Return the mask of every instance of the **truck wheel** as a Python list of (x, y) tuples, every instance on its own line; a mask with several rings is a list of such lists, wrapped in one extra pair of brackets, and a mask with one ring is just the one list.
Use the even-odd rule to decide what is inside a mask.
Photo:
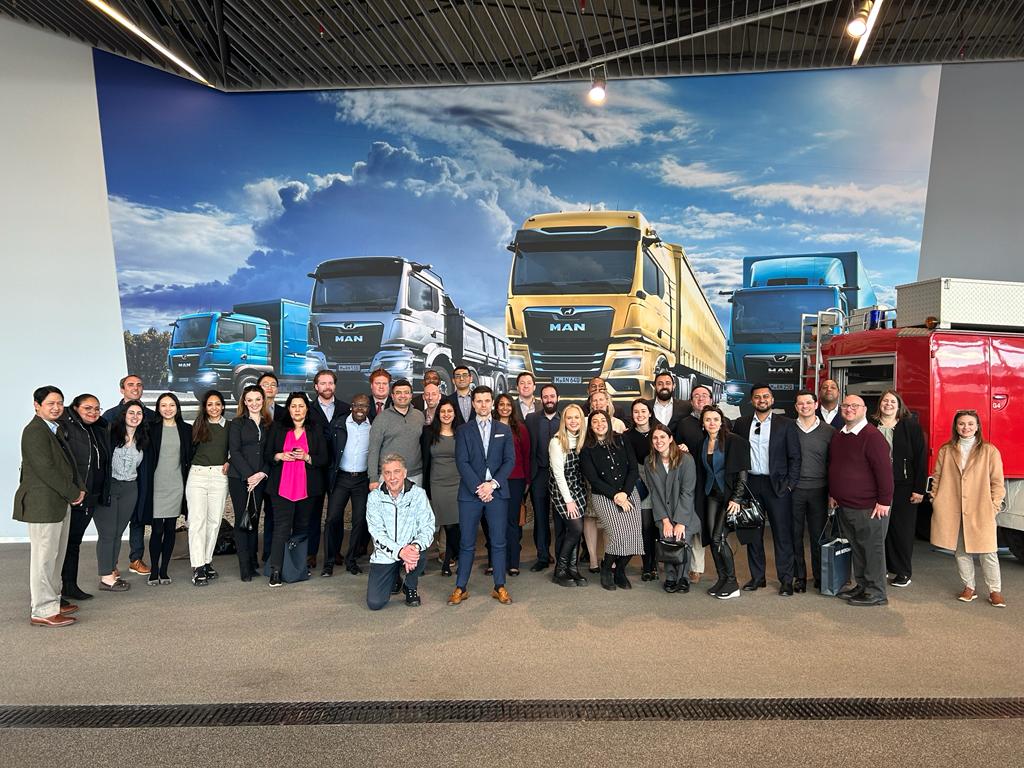
[(439, 388), (443, 397), (455, 392), (453, 384), (451, 366), (447, 364), (442, 363), (431, 366), (438, 372), (440, 379), (440, 383)]
[(249, 386), (256, 386), (258, 380), (256, 375), (252, 373), (244, 373), (236, 380), (234, 393), (236, 403), (242, 401), (244, 389)]
[(1011, 552), (1020, 562), (1024, 563), (1024, 531), (1017, 530), (1013, 529), (1003, 528), (1004, 537)]
[(507, 384), (506, 380), (504, 376), (498, 375), (495, 380), (495, 396), (502, 394), (507, 392)]

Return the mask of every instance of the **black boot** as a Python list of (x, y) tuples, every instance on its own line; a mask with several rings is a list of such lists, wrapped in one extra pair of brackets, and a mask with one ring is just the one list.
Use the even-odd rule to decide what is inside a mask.
[(612, 565), (616, 557), (606, 554), (601, 562), (600, 571), (600, 576), (601, 586), (607, 590), (614, 591), (616, 587), (612, 570)]
[(573, 546), (569, 555), (569, 574), (577, 587), (582, 587), (588, 584), (587, 579), (581, 575), (578, 565), (579, 550), (577, 546)]
[(720, 546), (719, 559), (721, 560), (725, 577), (725, 581), (715, 596), (721, 599), (727, 599), (738, 597), (740, 593), (739, 586), (735, 574), (734, 562), (732, 553), (727, 544), (723, 541)]
[(723, 565), (719, 553), (719, 543), (713, 541), (710, 547), (710, 549), (716, 569), (717, 579), (713, 585), (707, 589), (707, 593), (716, 598), (718, 593), (726, 582), (726, 577)]
[(631, 589), (631, 583), (626, 575), (626, 568), (632, 556), (621, 556), (616, 558), (616, 567), (614, 575), (614, 582), (618, 588), (625, 589)]
[(556, 559), (555, 569), (552, 579), (553, 583), (565, 587), (574, 587), (575, 583), (572, 578), (569, 572), (569, 568), (568, 559), (559, 553)]

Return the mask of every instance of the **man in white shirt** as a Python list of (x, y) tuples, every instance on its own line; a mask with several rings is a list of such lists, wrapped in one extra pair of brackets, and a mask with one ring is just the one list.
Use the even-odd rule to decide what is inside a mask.
[(331, 444), (333, 456), (329, 471), (329, 483), (328, 514), (325, 529), (327, 554), (320, 576), (329, 577), (333, 575), (336, 554), (340, 553), (344, 537), (344, 511), (350, 500), (352, 505), (351, 531), (348, 549), (345, 555), (345, 564), (348, 572), (354, 575), (362, 572), (356, 560), (365, 550), (369, 539), (366, 523), (366, 507), (369, 490), (369, 481), (367, 472), (370, 426), (368, 418), (370, 407), (369, 396), (359, 393), (352, 400), (351, 413), (344, 422), (334, 422)]
[(535, 397), (536, 384), (533, 374), (529, 372), (523, 371), (516, 377), (516, 387), (518, 395), (517, 404), (520, 410), (520, 420), (525, 422), (526, 417), (532, 413), (539, 412), (543, 409), (540, 400)]
[(841, 429), (845, 425), (840, 411), (840, 391), (837, 383), (830, 379), (825, 379), (819, 384), (817, 415), (823, 422), (837, 429)]

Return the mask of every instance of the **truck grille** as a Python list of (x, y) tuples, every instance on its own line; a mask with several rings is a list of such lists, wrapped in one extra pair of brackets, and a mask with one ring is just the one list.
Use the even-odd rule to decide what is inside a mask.
[(344, 322), (342, 323), (323, 323), (318, 326), (320, 347), (330, 363), (369, 364), (380, 348), (383, 332), (383, 323)]
[(193, 374), (199, 360), (199, 354), (197, 353), (177, 355), (176, 354), (171, 357), (170, 372), (175, 378), (189, 377)]
[(529, 308), (523, 312), (533, 368), (538, 378), (558, 384), (585, 384), (588, 378), (601, 374), (607, 352), (614, 311), (608, 307), (567, 307)]
[(799, 377), (799, 355), (776, 355), (744, 356), (744, 362), (747, 380), (752, 383), (764, 383), (783, 390), (796, 390)]

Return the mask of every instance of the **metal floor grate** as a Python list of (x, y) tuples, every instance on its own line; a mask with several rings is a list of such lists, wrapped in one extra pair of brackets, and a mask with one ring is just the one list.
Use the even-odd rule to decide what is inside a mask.
[(200, 704), (117, 706), (0, 706), (0, 728), (113, 728), (253, 726), (523, 722), (700, 721), (791, 720), (879, 720), (1024, 719), (1024, 698), (780, 698), (776, 699), (676, 699), (403, 701)]

